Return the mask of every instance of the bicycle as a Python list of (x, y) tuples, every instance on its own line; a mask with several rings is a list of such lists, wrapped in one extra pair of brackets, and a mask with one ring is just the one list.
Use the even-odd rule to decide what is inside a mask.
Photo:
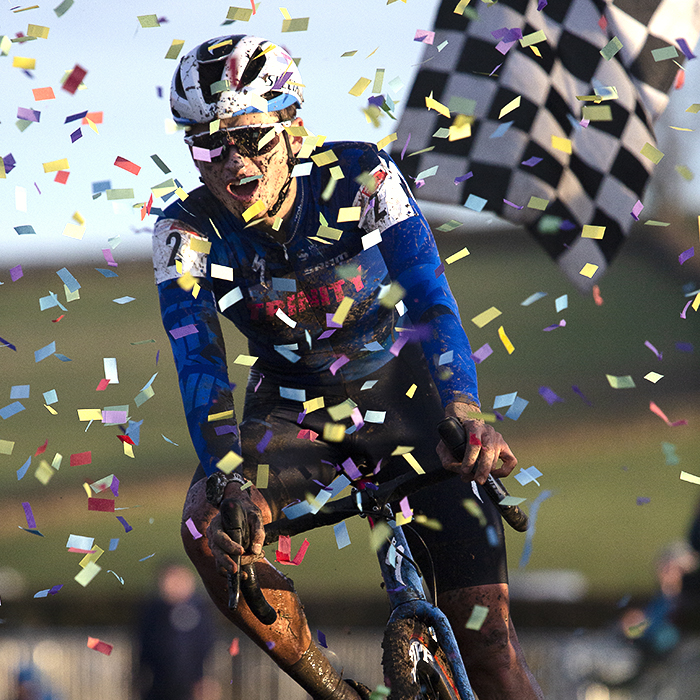
[[(412, 556), (401, 527), (396, 525), (391, 505), (428, 486), (457, 475), (443, 468), (421, 475), (408, 473), (372, 488), (353, 489), (351, 495), (325, 504), (316, 511), (291, 519), (281, 519), (265, 526), (265, 544), (271, 544), (280, 537), (304, 533), (316, 528), (336, 524), (352, 516), (371, 517), (376, 528), (378, 523), (385, 522), (391, 531), (377, 551), (381, 572), (392, 610), (384, 633), (382, 665), (391, 700), (474, 700), (474, 695), (463, 664), (452, 629), (444, 614), (426, 599), (421, 581), (422, 575)], [(253, 563), (241, 566), (239, 558), (236, 574), (229, 574), (229, 609), (236, 610), (241, 592), (252, 613), (263, 623), (269, 625), (276, 621), (277, 613), (266, 600), (260, 588)], [(528, 516), (516, 506), (500, 504), (509, 495), (499, 480), (489, 475), (484, 488), (508, 524), (521, 533), (528, 528)], [(223, 501), (221, 510), (224, 529), (239, 545), (249, 541), (246, 521), (237, 502)], [(438, 426), (441, 437), (457, 459), (461, 460), (467, 445), (467, 436), (460, 422), (453, 418), (446, 418)]]

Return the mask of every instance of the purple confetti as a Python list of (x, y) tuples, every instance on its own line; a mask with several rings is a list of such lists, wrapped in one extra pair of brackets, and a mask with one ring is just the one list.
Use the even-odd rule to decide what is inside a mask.
[(159, 358), (160, 352), (158, 349), (156, 356), (155, 364), (157, 367), (159, 360)]
[(333, 321), (333, 318), (334, 314), (332, 313), (326, 313), (326, 327), (329, 328), (342, 328), (342, 324), (336, 323), (338, 322)]
[(254, 389), (254, 393), (257, 393), (258, 390), (261, 385), (262, 382), (265, 375), (261, 373), (260, 376), (260, 378), (257, 383)]
[(268, 429), (261, 440), (259, 442), (256, 447), (257, 451), (260, 453), (264, 452), (273, 436), (273, 432)]
[(54, 595), (62, 589), (63, 585), (64, 584), (57, 584), (59, 585), (55, 585), (48, 591), (49, 595)]
[(492, 77), (496, 72), (503, 64), (499, 64), (493, 69), (489, 75), (489, 77)]
[(677, 38), (676, 41), (679, 47), (688, 60), (691, 60), (697, 57), (692, 53), (692, 51), (687, 42), (684, 38)]
[(180, 339), (189, 335), (198, 333), (196, 326), (193, 324), (189, 324), (170, 330), (169, 332), (174, 339)]
[(17, 111), (17, 118), (27, 121), (39, 123), (40, 119), (40, 112), (29, 108), (25, 108), (19, 107)]
[(13, 282), (19, 280), (23, 275), (22, 265), (18, 265), (10, 269), (10, 277)]
[(27, 502), (23, 502), (22, 506), (24, 510), (27, 523), (27, 526), (32, 529), (36, 529), (37, 525), (34, 517), (32, 511), (30, 504)]
[(36, 182), (34, 182), (35, 187), (39, 194), (41, 195), (41, 191)]
[(509, 206), (516, 209), (517, 210), (522, 210), (524, 207), (521, 205), (517, 205), (514, 203), (506, 199), (503, 199), (503, 202)]
[(3, 161), (5, 169), (6, 174), (9, 174), (16, 164), (15, 160), (11, 153), (3, 157)]
[(680, 313), (680, 317), (685, 320), (686, 318), (686, 313), (693, 300), (689, 300), (685, 305), (683, 309)]
[(112, 482), (109, 487), (115, 497), (115, 498), (119, 496), (119, 483), (120, 485), (119, 479), (115, 476), (113, 476)]
[(693, 347), (692, 343), (680, 342), (676, 342), (675, 346), (678, 351), (683, 352), (692, 353), (693, 351)]
[(679, 264), (683, 265), (686, 261), (694, 256), (694, 247), (690, 247), (692, 248), (688, 249), (680, 254), (678, 260), (679, 258)]
[(237, 426), (233, 425), (221, 425), (223, 426), (218, 426), (214, 428), (215, 433), (219, 436), (226, 434), (232, 434), (237, 435)]
[(267, 648), (270, 650), (274, 649), (275, 645), (275, 642), (273, 641), (267, 641), (266, 644)]
[(65, 119), (64, 124), (72, 122), (82, 118), (86, 117), (88, 113), (87, 110), (82, 112), (67, 116)]
[(555, 393), (550, 387), (544, 386), (540, 386), (538, 391), (540, 395), (550, 406), (557, 402), (563, 402), (564, 400)]
[(323, 340), (328, 338), (334, 334), (336, 330), (337, 329), (330, 329), (325, 331), (320, 335), (318, 336), (317, 340)]
[(125, 534), (133, 530), (133, 527), (129, 525), (125, 518), (121, 516), (116, 516), (117, 520), (122, 524), (125, 530)]
[(70, 134), (71, 142), (73, 143), (82, 137), (82, 132), (80, 128), (79, 128)]
[(158, 98), (162, 98), (163, 96), (163, 89), (161, 86), (157, 86), (156, 89), (157, 94)]
[(637, 505), (644, 505), (650, 503), (650, 498), (648, 497), (638, 497), (636, 500)]
[(537, 7), (537, 11), (541, 11), (547, 6), (548, 2), (548, 0), (539, 0), (538, 3)]
[(583, 128), (587, 128), (589, 126), (590, 122), (590, 120), (588, 119), (581, 119), (579, 123)]
[(543, 331), (547, 332), (552, 331), (560, 327), (565, 327), (566, 323), (565, 319), (562, 319), (559, 323), (551, 325), (543, 329)]
[(9, 348), (14, 351), (18, 351), (17, 350), (16, 346), (10, 343), (6, 340), (1, 337), (0, 338), (0, 347), (9, 347)]
[(477, 365), (482, 362), (491, 355), (493, 351), (490, 345), (486, 343), (472, 354), (471, 357)]
[(332, 375), (335, 376), (338, 371), (346, 364), (350, 361), (348, 357), (344, 355), (341, 356), (331, 364), (329, 368)]
[(328, 648), (326, 637), (324, 633), (320, 630), (318, 630), (317, 633), (318, 640), (320, 645), (324, 648)]
[(454, 179), (454, 184), (456, 185), (460, 183), (465, 181), (473, 176), (473, 173), (474, 172), (470, 171), (464, 175), (458, 177)]
[(185, 523), (190, 533), (195, 541), (203, 536), (197, 529), (191, 517), (185, 522)]
[(521, 162), (521, 165), (528, 167), (532, 167), (536, 165), (542, 161), (544, 159), (537, 157), (533, 156), (526, 160)]
[(279, 77), (273, 86), (271, 90), (278, 90), (282, 88), (287, 81), (291, 78), (292, 74), (291, 72), (286, 72)]
[(441, 262), (439, 266), (434, 271), (436, 280), (438, 278), (444, 273), (445, 269), (444, 263)]
[(631, 210), (631, 215), (635, 220), (639, 221), (639, 216), (641, 212), (644, 208), (644, 206), (640, 200), (637, 200), (636, 204), (633, 207), (632, 212)]
[(421, 179), (420, 180), (416, 179), (414, 181), (417, 188), (420, 188), (425, 185), (425, 180)]
[(391, 354), (397, 357), (404, 345), (408, 342), (409, 336), (407, 333), (401, 333), (399, 337), (392, 345), (389, 350)]
[(296, 422), (299, 425), (301, 425), (306, 416), (307, 412), (305, 408), (298, 415)]
[(663, 360), (663, 354), (654, 347), (649, 341), (645, 341), (644, 345), (648, 348), (656, 355), (659, 360)]
[(403, 148), (401, 152), (401, 156), (400, 157), (402, 161), (403, 159), (411, 139), (411, 133), (409, 132), (407, 139)]
[(362, 475), (352, 459), (353, 458), (347, 458), (342, 464), (344, 470), (348, 477), (353, 481), (357, 480), (362, 478)]
[(572, 389), (576, 394), (580, 396), (586, 405), (591, 406), (593, 405), (578, 387), (574, 385), (572, 385)]

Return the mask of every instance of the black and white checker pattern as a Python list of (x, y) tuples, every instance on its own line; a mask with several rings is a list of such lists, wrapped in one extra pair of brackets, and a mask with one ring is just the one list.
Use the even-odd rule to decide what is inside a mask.
[[(487, 200), (486, 208), (515, 223), (525, 224), (577, 287), (587, 291), (599, 279), (633, 225), (632, 208), (641, 197), (654, 165), (639, 153), (646, 141), (654, 145), (653, 123), (665, 107), (679, 67), (671, 60), (655, 62), (651, 50), (675, 44), (682, 37), (693, 48), (700, 35), (700, 4), (699, 0), (578, 0), (553, 0), (540, 12), (536, 0), (500, 0), (496, 5), (471, 4), (478, 9), (479, 21), (455, 14), (456, 0), (442, 0), (435, 20), (436, 44), (449, 41), (443, 52), (429, 46), (408, 98), (392, 153), (405, 174), (410, 177), (438, 164), (438, 172), (416, 192), (420, 199), (463, 205), (471, 193)], [(449, 127), (453, 120), (425, 108), (425, 97), (430, 94), (454, 113), (466, 112), (464, 98), (474, 101), (472, 137), (452, 142), (433, 136), (440, 127)], [(579, 125), (585, 103), (575, 98), (606, 86), (615, 86), (619, 98), (599, 103), (611, 107), (612, 122), (592, 121), (585, 129)], [(523, 36), (543, 29), (548, 40), (538, 44), (542, 58), (517, 43), (504, 56), (495, 48), (498, 42), (491, 33), (504, 27), (521, 29)], [(607, 227), (602, 240), (579, 237), (584, 224)], [(608, 61), (599, 52), (616, 35), (624, 47)], [(400, 160), (401, 147), (410, 133), (409, 153), (434, 145), (433, 151)], [(551, 147), (552, 135), (572, 140), (572, 155)], [(531, 195), (550, 200), (545, 212), (527, 208)], [(498, 120), (499, 110), (520, 94), (521, 106)], [(587, 262), (599, 266), (592, 279), (578, 274)], [(490, 138), (499, 125), (508, 121), (514, 122), (502, 137)], [(553, 215), (564, 222), (553, 233), (544, 225)], [(533, 155), (543, 160), (533, 167), (521, 165)], [(471, 171), (473, 176), (455, 187), (454, 179)], [(518, 210), (503, 203), (504, 198), (525, 208)], [(609, 23), (604, 31), (599, 24), (602, 15)], [(679, 48), (679, 64), (685, 59)]]

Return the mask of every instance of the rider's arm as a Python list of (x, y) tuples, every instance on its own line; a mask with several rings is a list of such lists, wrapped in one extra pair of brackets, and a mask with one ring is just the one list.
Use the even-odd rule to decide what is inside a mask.
[[(215, 472), (217, 462), (230, 451), (240, 453), (240, 449), (232, 393), (229, 383), (224, 344), (210, 281), (207, 277), (206, 245), (206, 240), (191, 228), (176, 220), (162, 218), (156, 225), (153, 236), (154, 264), (163, 323), (171, 344), (186, 418), (193, 445), (207, 476)], [(187, 278), (187, 272), (194, 278), (199, 288), (195, 297), (190, 289), (184, 288), (177, 282)], [(214, 422), (209, 417), (218, 414), (225, 414)]]
[(378, 184), (372, 206), (365, 205), (364, 227), (368, 230), (380, 229), (382, 241), (379, 245), (391, 279), (401, 285), (405, 291), (404, 301), (410, 319), (421, 335), (421, 343), (432, 377), (440, 395), (447, 416), (456, 416), (470, 433), (470, 442), (461, 465), (456, 463), (442, 442), (438, 451), (444, 466), (461, 473), (465, 479), (474, 478), (482, 484), (490, 472), (497, 476), (506, 476), (518, 463), (502, 436), (490, 425), (473, 415), (480, 412), (475, 365), (468, 340), (460, 319), (457, 305), (443, 272), (436, 274), (441, 262), (432, 233), (393, 161), (381, 152), (381, 177), (374, 176)]

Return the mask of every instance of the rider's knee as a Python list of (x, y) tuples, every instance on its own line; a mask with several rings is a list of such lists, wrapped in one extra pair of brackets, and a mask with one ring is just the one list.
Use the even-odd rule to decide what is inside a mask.
[(466, 666), (477, 666), (483, 668), (488, 668), (493, 672), (511, 667), (516, 657), (515, 649), (512, 644), (510, 627), (507, 620), (496, 618), (485, 623), (478, 632), (466, 630), (464, 634), (460, 635), (460, 645)]

